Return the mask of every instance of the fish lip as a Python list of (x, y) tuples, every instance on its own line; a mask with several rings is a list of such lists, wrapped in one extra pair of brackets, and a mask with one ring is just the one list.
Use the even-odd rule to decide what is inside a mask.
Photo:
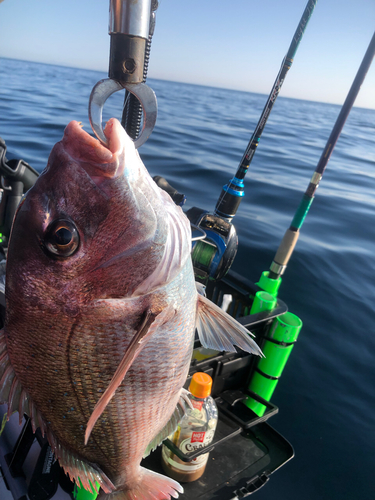
[[(64, 131), (64, 136), (62, 140), (65, 147), (69, 151), (73, 149), (75, 153), (77, 149), (72, 147), (72, 143), (79, 146), (85, 146), (85, 148), (92, 148), (92, 150), (96, 152), (98, 159), (101, 159), (105, 161), (111, 160), (114, 152), (112, 152), (110, 148), (105, 146), (101, 143), (96, 138), (92, 136), (82, 128), (81, 122), (73, 120), (66, 127)], [(77, 156), (73, 154), (72, 157)], [(109, 145), (111, 143), (108, 141)]]
[(87, 148), (92, 148), (95, 152), (98, 158), (107, 161), (113, 159), (113, 156), (120, 154), (122, 150), (121, 135), (123, 133), (123, 129), (119, 121), (115, 117), (108, 120), (104, 129), (104, 133), (108, 141), (108, 145), (104, 145), (95, 137), (91, 135), (83, 129), (82, 123), (75, 120), (71, 121), (66, 127), (64, 131), (64, 136), (62, 141), (69, 150), (69, 144), (71, 141)]
[[(112, 153), (113, 155), (120, 154), (123, 147), (121, 139), (121, 136), (126, 135), (125, 131), (120, 122), (116, 118), (112, 118), (108, 120), (104, 129), (104, 134), (108, 141), (108, 148)], [(100, 144), (101, 145), (100, 141), (98, 141)]]
[(100, 184), (105, 178), (114, 178), (119, 177), (123, 173), (125, 166), (125, 151), (129, 156), (129, 141), (132, 142), (127, 136), (119, 121), (112, 117), (107, 123), (104, 132), (108, 141), (108, 148), (84, 130), (79, 122), (75, 121), (71, 121), (65, 129), (63, 138), (60, 144), (65, 152), (71, 159), (85, 169), (96, 184)]

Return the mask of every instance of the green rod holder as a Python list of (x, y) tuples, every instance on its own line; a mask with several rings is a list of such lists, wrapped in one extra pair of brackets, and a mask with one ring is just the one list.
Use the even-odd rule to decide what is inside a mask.
[[(274, 319), (268, 333), (264, 338), (264, 344), (262, 349), (265, 357), (259, 360), (252, 376), (249, 386), (249, 390), (251, 390), (267, 401), (270, 401), (279, 379), (287, 362), (302, 326), (302, 321), (295, 315), (289, 312), (287, 312)], [(267, 408), (262, 404), (249, 397), (243, 403), (259, 416), (263, 416)]]
[(276, 305), (277, 301), (276, 297), (267, 292), (262, 290), (263, 291), (258, 291), (255, 295), (253, 303), (249, 314), (255, 314), (264, 311), (270, 311), (274, 309)]
[(277, 298), (278, 293), (278, 290), (280, 286), (282, 280), (281, 276), (276, 279), (269, 278), (269, 271), (266, 271), (262, 273), (262, 274), (257, 285), (265, 291)]
[[(79, 479), (80, 483), (79, 487), (76, 483), (74, 486), (73, 497), (74, 500), (94, 500), (97, 498), (98, 494), (95, 490), (91, 482), (90, 481), (91, 490), (92, 488), (92, 493), (91, 493), (83, 487), (81, 482)], [(98, 491), (99, 491), (100, 487), (100, 485), (97, 481), (95, 484)]]

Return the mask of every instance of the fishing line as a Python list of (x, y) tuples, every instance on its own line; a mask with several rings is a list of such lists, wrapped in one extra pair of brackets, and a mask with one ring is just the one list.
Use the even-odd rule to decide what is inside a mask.
[(293, 62), (295, 54), (317, 2), (317, 0), (309, 0), (304, 11), (294, 35), (288, 51), (284, 58), (278, 74), (256, 127), (252, 135), (235, 175), (228, 184), (224, 186), (215, 208), (214, 214), (218, 215), (230, 220), (234, 217), (244, 194), (244, 179), (253, 158), (261, 136), (271, 111), (279, 93), (287, 73)]
[(362, 84), (370, 67), (375, 54), (375, 33), (374, 33), (361, 64), (330, 135), (310, 182), (291, 223), (283, 238), (270, 267), (269, 278), (275, 280), (279, 278), (284, 272), (299, 236), (299, 231), (312, 204), (315, 194), (337, 141), (340, 135), (347, 118), (353, 106)]

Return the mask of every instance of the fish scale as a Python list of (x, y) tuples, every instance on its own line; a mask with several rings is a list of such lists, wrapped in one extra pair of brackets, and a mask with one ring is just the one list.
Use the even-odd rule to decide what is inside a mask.
[(235, 349), (234, 344), (256, 354), (261, 353), (245, 328), (202, 296), (197, 294), (191, 260), (190, 222), (168, 195), (157, 187), (141, 161), (134, 145), (117, 120), (111, 119), (105, 129), (109, 144), (107, 149), (81, 129), (76, 121), (68, 124), (63, 138), (52, 150), (47, 167), (21, 203), (14, 220), (7, 257), (5, 329), (0, 332), (0, 400), (30, 416), (33, 429), (40, 425), (61, 465), (71, 478), (88, 490), (96, 480), (103, 490), (99, 500), (168, 499), (183, 491), (180, 485), (171, 479), (140, 467), (141, 459), (174, 431), (186, 408), (182, 389), (189, 369), (196, 327), (204, 347)]
[[(126, 349), (129, 342), (119, 343), (120, 334), (124, 334), (124, 329), (121, 323), (111, 326), (106, 323), (106, 336), (100, 338), (101, 346), (91, 350), (90, 365), (86, 367), (82, 360), (87, 359), (89, 350), (84, 340), (87, 336), (84, 331), (76, 329), (71, 340), (70, 350), (73, 354), (70, 358), (72, 378), (83, 389), (83, 394), (80, 400), (86, 402), (86, 406), (80, 405), (88, 420), (94, 405), (97, 399), (97, 395), (93, 397), (94, 388), (100, 386), (108, 386), (114, 372), (106, 373), (104, 359), (108, 357), (108, 352), (112, 352), (114, 360), (112, 368), (117, 366), (121, 360), (122, 354)], [(159, 385), (154, 381), (152, 372), (141, 374), (137, 368), (139, 364), (142, 373), (144, 362), (141, 355), (131, 368), (123, 384), (125, 389), (119, 388), (117, 401), (122, 401), (120, 390), (126, 393), (126, 398), (123, 406), (112, 411), (114, 403), (110, 403), (100, 419), (110, 422), (114, 422), (113, 426), (109, 424), (109, 429), (113, 429), (113, 435), (109, 434), (103, 427), (102, 423), (98, 421), (97, 428), (93, 433), (93, 439), (97, 441), (96, 436), (104, 434), (110, 449), (117, 442), (114, 437), (118, 431), (116, 422), (118, 422), (123, 432), (127, 433), (126, 421), (131, 428), (136, 421), (137, 429), (142, 427), (142, 421), (146, 425), (150, 420), (159, 421), (165, 407), (160, 404), (154, 408), (148, 405), (142, 405), (143, 393), (148, 395), (151, 388), (153, 394)], [(155, 359), (155, 353), (160, 352), (160, 340), (164, 343), (171, 353), (170, 357), (174, 357), (174, 352), (181, 349), (178, 336), (181, 332), (177, 328), (177, 341), (174, 343), (172, 335), (166, 335), (164, 339), (157, 339), (144, 348), (143, 354), (146, 359)], [(142, 401), (138, 404), (138, 410), (127, 403), (127, 399), (133, 399)], [(159, 378), (159, 384), (164, 392), (168, 376)], [(169, 364), (168, 359), (163, 363), (157, 363), (159, 368), (166, 369)], [(144, 438), (143, 449), (147, 445), (152, 436)], [(131, 448), (129, 441), (125, 440), (123, 448)], [(122, 450), (114, 454), (117, 460), (121, 456)], [(99, 372), (95, 367), (100, 367), (100, 376), (97, 380)], [(144, 419), (140, 413), (140, 409), (145, 414)], [(182, 365), (187, 366), (186, 360), (183, 360)], [(89, 460), (93, 460), (93, 456), (88, 456)], [(190, 355), (190, 344), (188, 354), (188, 360)], [(190, 320), (194, 322), (194, 314)], [(154, 373), (159, 372), (156, 367)], [(116, 351), (112, 347), (116, 345)], [(79, 435), (83, 436), (82, 430)]]

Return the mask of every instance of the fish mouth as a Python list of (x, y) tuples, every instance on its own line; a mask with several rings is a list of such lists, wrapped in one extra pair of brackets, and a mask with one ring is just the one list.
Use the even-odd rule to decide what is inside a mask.
[(71, 121), (65, 129), (63, 138), (61, 142), (64, 149), (69, 156), (83, 167), (92, 178), (101, 177), (116, 177), (122, 174), (124, 162), (124, 147), (133, 141), (126, 141), (126, 134), (119, 121), (112, 117), (105, 126), (104, 133), (108, 141), (108, 146), (103, 145), (100, 141), (87, 133), (82, 127), (81, 123), (76, 121)]

